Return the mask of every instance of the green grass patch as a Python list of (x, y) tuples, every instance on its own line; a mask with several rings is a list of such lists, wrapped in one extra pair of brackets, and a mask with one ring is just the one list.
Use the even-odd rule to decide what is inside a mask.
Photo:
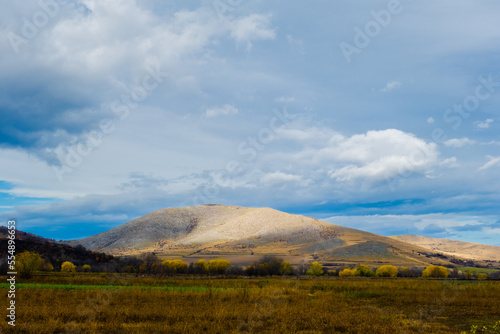
[(465, 272), (469, 270), (470, 271), (473, 273), (484, 273), (489, 274), (497, 272), (500, 272), (500, 270), (496, 269), (486, 268), (468, 267), (459, 267), (458, 270), (461, 271)]

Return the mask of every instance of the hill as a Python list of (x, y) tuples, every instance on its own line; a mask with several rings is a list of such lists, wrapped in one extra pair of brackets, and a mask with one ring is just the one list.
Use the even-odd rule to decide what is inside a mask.
[(421, 253), (429, 253), (428, 249), (413, 245), (394, 239), (321, 221), (310, 217), (289, 214), (268, 208), (251, 208), (210, 204), (180, 208), (169, 208), (156, 211), (105, 232), (87, 238), (69, 242), (73, 244), (80, 244), (89, 249), (106, 252), (115, 255), (135, 255), (147, 252), (153, 252), (161, 257), (173, 257), (192, 258), (212, 256), (239, 256), (240, 263), (250, 263), (255, 259), (255, 255), (271, 254), (291, 258), (295, 257), (296, 263), (300, 260), (318, 259), (346, 263), (389, 263), (399, 265), (424, 266), (431, 263), (452, 265), (444, 256), (421, 256)]
[(391, 236), (390, 238), (429, 249), (438, 252), (445, 254), (472, 260), (479, 260), (500, 261), (500, 247), (468, 242), (454, 240), (444, 239), (413, 235), (399, 235), (395, 236)]
[[(37, 252), (44, 259), (52, 264), (56, 270), (59, 270), (61, 264), (65, 261), (71, 261), (77, 265), (106, 263), (112, 260), (113, 256), (98, 252), (90, 251), (81, 246), (72, 246), (66, 243), (56, 241), (52, 239), (47, 239), (37, 235), (17, 230), (16, 233), (16, 255), (26, 251)], [(8, 246), (8, 228), (0, 225), (0, 271), (5, 271)]]

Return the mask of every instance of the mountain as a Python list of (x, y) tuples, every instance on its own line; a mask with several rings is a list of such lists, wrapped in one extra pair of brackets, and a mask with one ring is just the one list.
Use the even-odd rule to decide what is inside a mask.
[(390, 238), (422, 247), (445, 254), (464, 258), (466, 259), (479, 260), (500, 261), (500, 247), (468, 242), (454, 240), (434, 238), (414, 235), (398, 235), (396, 236), (391, 236)]
[(269, 254), (307, 259), (316, 258), (325, 261), (387, 263), (406, 265), (421, 266), (431, 263), (442, 264), (450, 264), (446, 257), (434, 254), (428, 249), (413, 245), (394, 239), (321, 221), (310, 217), (289, 214), (268, 208), (253, 208), (209, 204), (179, 208), (169, 208), (156, 211), (105, 232), (69, 243), (80, 244), (89, 249), (117, 255), (135, 255), (146, 252), (153, 252), (162, 257), (180, 256), (184, 258), (217, 255), (246, 257), (240, 262), (251, 262), (254, 255)]

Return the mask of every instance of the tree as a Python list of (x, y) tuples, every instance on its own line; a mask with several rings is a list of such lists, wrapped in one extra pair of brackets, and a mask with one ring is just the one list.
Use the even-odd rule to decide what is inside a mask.
[(398, 268), (392, 265), (383, 265), (377, 269), (375, 273), (377, 277), (397, 277), (398, 273)]
[(375, 274), (368, 266), (364, 265), (359, 265), (355, 270), (355, 276), (367, 277), (371, 277), (375, 276)]
[(169, 274), (179, 274), (184, 273), (186, 272), (188, 268), (188, 264), (180, 259), (170, 260), (167, 259), (163, 261), (161, 265), (166, 269)]
[(484, 280), (488, 279), (488, 275), (485, 273), (478, 273), (477, 275), (477, 279), (480, 280)]
[(289, 263), (285, 261), (283, 261), (281, 262), (280, 273), (282, 275), (293, 275), (294, 271), (294, 270), (293, 266)]
[(53, 266), (50, 262), (47, 262), (43, 264), (42, 269), (44, 271), (54, 271), (54, 267)]
[(429, 265), (422, 273), (422, 277), (427, 278), (425, 277), (436, 278), (447, 278), (449, 274), (449, 272), (447, 268), (440, 266)]
[(197, 274), (201, 275), (208, 274), (209, 270), (208, 263), (203, 259), (199, 259), (194, 265), (196, 275)]
[(312, 262), (309, 268), (306, 272), (307, 275), (312, 276), (319, 276), (323, 274), (323, 265), (316, 261), (314, 262)]
[(208, 265), (210, 274), (214, 274), (221, 275), (225, 273), (231, 266), (231, 265), (230, 261), (223, 259), (216, 259), (208, 261)]
[(45, 262), (38, 253), (34, 252), (25, 251), (16, 256), (16, 262), (15, 267), (21, 278), (29, 278), (33, 276), (34, 272), (40, 270)]
[(87, 264), (86, 264), (82, 266), (82, 271), (85, 272), (90, 272), (91, 270), (91, 266)]
[(66, 261), (62, 263), (61, 268), (61, 272), (76, 272), (76, 267), (72, 262)]
[(356, 270), (356, 269), (345, 268), (339, 272), (339, 276), (342, 277), (351, 277), (355, 276)]

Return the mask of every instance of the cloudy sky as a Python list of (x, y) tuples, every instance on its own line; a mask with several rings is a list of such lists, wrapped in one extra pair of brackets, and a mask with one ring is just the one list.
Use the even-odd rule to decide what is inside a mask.
[(17, 218), (19, 229), (56, 239), (80, 238), (101, 232), (161, 208), (211, 203), (275, 208), (385, 235), (414, 234), (500, 245), (500, 40), (499, 1), (432, 1), (257, 1), (223, 0), (191, 1), (50, 0), (13, 2), (0, 0), (0, 221)]

